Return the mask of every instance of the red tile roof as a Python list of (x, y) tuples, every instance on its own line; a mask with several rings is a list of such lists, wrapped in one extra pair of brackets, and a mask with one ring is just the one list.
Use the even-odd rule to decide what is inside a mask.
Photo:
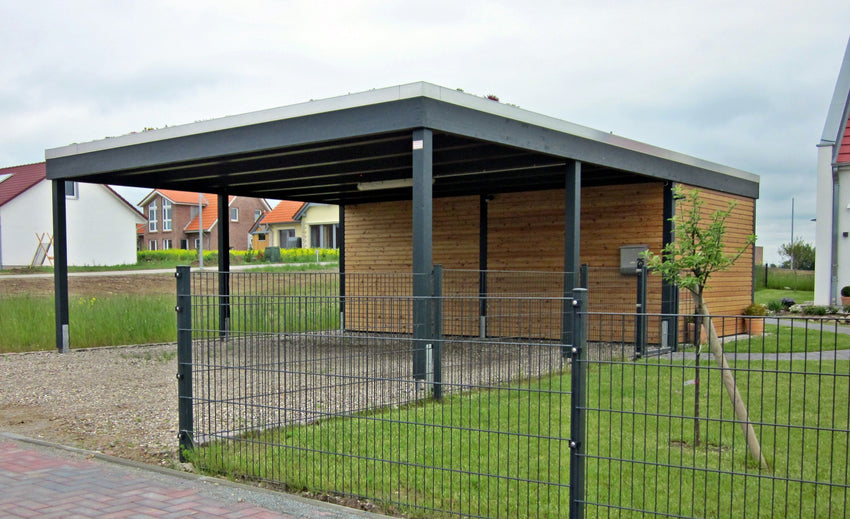
[[(175, 204), (188, 205), (192, 205), (197, 206), (199, 202), (197, 192), (190, 192), (162, 189), (153, 189), (136, 205), (145, 206), (153, 198), (158, 195), (161, 195), (170, 200)], [(206, 200), (204, 200), (202, 205), (206, 205)]]
[(836, 164), (850, 163), (850, 114), (847, 121), (845, 121), (843, 136), (841, 140), (841, 144), (836, 157)]
[(136, 226), (136, 230), (137, 234), (145, 234), (145, 233), (147, 229), (147, 224), (145, 223), (141, 223), (143, 224), (137, 224)]
[[(199, 201), (197, 192), (188, 192), (163, 189), (157, 189), (156, 191), (173, 202), (173, 203), (180, 204), (197, 205)], [(209, 195), (205, 194), (205, 199), (215, 198), (214, 195)], [(207, 204), (205, 200), (203, 204)]]
[(5, 204), (30, 188), (42, 180), (46, 179), (46, 166), (44, 162), (31, 164), (6, 168), (0, 168), (0, 179), (11, 175), (0, 182), (0, 206)]
[(270, 212), (263, 216), (262, 223), (266, 224), (285, 223), (289, 223), (295, 221), (294, 217), (305, 203), (306, 202), (301, 202), (281, 200)]
[[(205, 232), (209, 232), (217, 222), (218, 216), (218, 199), (217, 195), (204, 193), (203, 196), (205, 204), (201, 214), (203, 227)], [(183, 229), (187, 232), (198, 232), (199, 224), (197, 214)], [(228, 199), (228, 204), (232, 203), (235, 197), (231, 195)], [(198, 193), (193, 193), (196, 204), (198, 201)], [(175, 190), (171, 193), (178, 193)]]

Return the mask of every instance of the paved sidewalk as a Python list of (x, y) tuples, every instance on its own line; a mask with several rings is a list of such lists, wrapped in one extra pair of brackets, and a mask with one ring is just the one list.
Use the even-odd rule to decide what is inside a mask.
[(6, 433), (0, 433), (0, 513), (3, 517), (78, 518), (207, 517), (248, 518), (327, 518), (344, 519), (385, 517), (297, 496), (263, 490), (253, 487), (119, 459), (101, 454), (59, 446)]

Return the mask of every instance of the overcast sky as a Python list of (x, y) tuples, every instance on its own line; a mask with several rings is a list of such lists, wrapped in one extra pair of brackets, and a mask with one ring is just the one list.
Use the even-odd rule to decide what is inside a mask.
[[(795, 236), (814, 244), (816, 151), (850, 31), (850, 3), (846, 0), (781, 1), (515, 1), (238, 1), (0, 1), (0, 167), (43, 161), (45, 149), (158, 127), (170, 126), (416, 81), (425, 81), (479, 95), (491, 94), (523, 108), (761, 175), (761, 194), (757, 206), (757, 235), (768, 262), (778, 261), (777, 247), (791, 239), (791, 199), (795, 198)], [(144, 193), (124, 189), (126, 197), (136, 204)]]

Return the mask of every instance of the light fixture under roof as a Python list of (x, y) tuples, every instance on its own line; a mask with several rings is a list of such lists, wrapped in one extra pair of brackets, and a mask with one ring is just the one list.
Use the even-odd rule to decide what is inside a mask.
[(365, 191), (378, 190), (391, 189), (408, 188), (413, 186), (413, 178), (402, 178), (400, 179), (394, 179), (378, 181), (357, 183), (357, 189), (360, 191)]

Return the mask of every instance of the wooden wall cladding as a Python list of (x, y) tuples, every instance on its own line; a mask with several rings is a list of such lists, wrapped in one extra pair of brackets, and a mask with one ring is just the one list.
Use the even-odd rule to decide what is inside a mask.
[[(711, 314), (717, 316), (739, 315), (752, 301), (753, 283), (752, 271), (753, 257), (753, 246), (749, 246), (733, 266), (728, 270), (714, 274), (711, 278), (705, 294), (706, 303)], [(746, 242), (748, 236), (754, 233), (755, 200), (743, 197), (700, 188), (700, 196), (703, 201), (702, 216), (705, 222), (716, 210), (725, 210), (731, 201), (736, 205), (726, 221), (725, 250), (730, 254), (740, 249)], [(680, 298), (682, 311), (693, 308), (690, 295), (687, 291), (682, 291)], [(739, 320), (735, 331), (740, 333), (743, 329), (743, 320)], [(727, 334), (732, 332), (726, 324)], [(688, 186), (682, 186), (687, 190), (692, 188)]]
[[(658, 182), (582, 188), (581, 196), (581, 262), (590, 265), (589, 288), (591, 311), (634, 312), (635, 277), (618, 273), (622, 245), (646, 245), (657, 254), (661, 250), (663, 219), (663, 184)], [(564, 240), (564, 190), (496, 194), (488, 204), (488, 270), (493, 271), (559, 272), (563, 270)], [(351, 272), (410, 272), (412, 268), (412, 215), (410, 201), (345, 206), (346, 271)], [(449, 270), (477, 270), (479, 266), (479, 197), (437, 198), (433, 203), (433, 262)], [(730, 271), (716, 274), (707, 295), (710, 310), (717, 315), (739, 313), (751, 302), (752, 280), (752, 250), (751, 246)], [(753, 231), (754, 200), (702, 189), (706, 217), (732, 200), (738, 204), (727, 222), (727, 245), (730, 250), (739, 248)], [(444, 302), (446, 334), (477, 335), (477, 304), (457, 299)], [(563, 291), (563, 281), (529, 278), (520, 283), (525, 294), (556, 298)], [(524, 336), (530, 331), (524, 317), (506, 317), (498, 326), (504, 336)], [(648, 283), (648, 312), (659, 313), (661, 309), (661, 278), (651, 274)], [(514, 293), (517, 275), (491, 278), (488, 289), (493, 294)], [(474, 296), (478, 278), (472, 273), (458, 274), (458, 290)], [(553, 315), (561, 311), (551, 302), (537, 309)], [(680, 298), (683, 312), (690, 304), (689, 293), (683, 292)], [(382, 290), (376, 287), (359, 287), (363, 291), (376, 294)], [(557, 332), (537, 330), (548, 338), (557, 338)], [(545, 317), (552, 326), (560, 326), (560, 321), (552, 317)], [(391, 328), (391, 323), (377, 323), (369, 321), (383, 329)], [(650, 341), (658, 334), (650, 326)], [(631, 337), (632, 327), (623, 334)], [(394, 313), (392, 320), (402, 318)]]

